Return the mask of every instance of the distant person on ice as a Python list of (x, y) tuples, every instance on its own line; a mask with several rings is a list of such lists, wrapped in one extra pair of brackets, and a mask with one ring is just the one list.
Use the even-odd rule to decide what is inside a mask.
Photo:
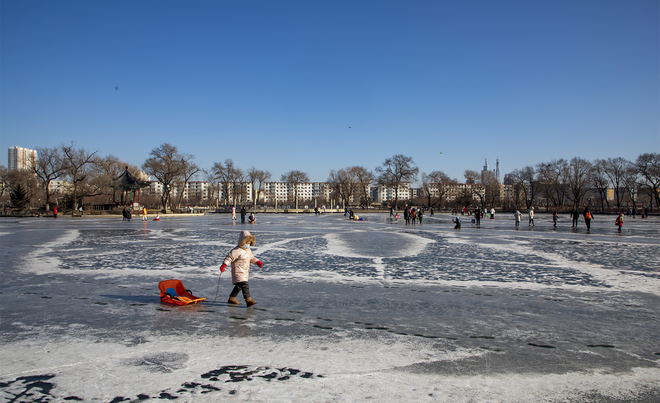
[(592, 218), (592, 215), (589, 209), (589, 207), (586, 207), (584, 213), (584, 215), (585, 223), (587, 227), (587, 231), (590, 231), (590, 226)]
[(574, 208), (571, 214), (572, 220), (572, 228), (574, 228), (578, 227), (579, 221), (579, 215), (580, 217), (578, 210)]
[(255, 258), (251, 252), (250, 247), (255, 245), (256, 241), (255, 236), (251, 234), (246, 230), (240, 232), (238, 246), (231, 250), (224, 260), (220, 268), (221, 272), (225, 271), (227, 265), (231, 264), (233, 289), (228, 300), (228, 304), (235, 305), (241, 304), (235, 299), (241, 291), (248, 307), (256, 304), (256, 301), (251, 299), (250, 294), (248, 280), (250, 268), (250, 264), (256, 264), (259, 268), (263, 267), (263, 263)]
[(530, 211), (529, 212), (529, 226), (535, 226), (534, 221), (534, 207), (531, 207)]
[(621, 232), (621, 229), (624, 222), (624, 214), (622, 213), (620, 213), (615, 222), (615, 224), (618, 228), (618, 231)]
[(455, 223), (455, 225), (454, 229), (461, 229), (461, 225), (460, 218), (457, 216), (451, 221)]
[(519, 227), (522, 219), (522, 213), (519, 212), (519, 210), (515, 210), (517, 211), (514, 214), (515, 223), (515, 227)]

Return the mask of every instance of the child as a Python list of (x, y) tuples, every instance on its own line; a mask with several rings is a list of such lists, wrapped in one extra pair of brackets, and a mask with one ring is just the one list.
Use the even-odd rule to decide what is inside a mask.
[(557, 225), (558, 218), (558, 214), (557, 211), (554, 211), (553, 214), (552, 219), (553, 217), (553, 226), (556, 227)]
[(624, 214), (622, 213), (620, 213), (616, 220), (615, 225), (618, 226), (618, 231), (621, 232), (621, 229), (624, 222)]
[(227, 265), (231, 263), (232, 275), (232, 281), (234, 288), (229, 297), (228, 304), (235, 305), (241, 304), (235, 299), (241, 291), (248, 307), (256, 304), (256, 301), (252, 300), (250, 296), (248, 280), (250, 265), (252, 263), (256, 264), (259, 268), (263, 267), (263, 263), (255, 258), (251, 252), (250, 247), (255, 245), (256, 241), (255, 236), (251, 234), (246, 230), (240, 232), (238, 246), (231, 250), (224, 260), (220, 269), (223, 273)]

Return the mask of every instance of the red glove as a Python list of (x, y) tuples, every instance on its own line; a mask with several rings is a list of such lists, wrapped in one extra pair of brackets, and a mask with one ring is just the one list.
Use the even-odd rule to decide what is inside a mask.
[(220, 266), (220, 270), (223, 274), (226, 268), (226, 265), (224, 263)]
[(260, 268), (264, 267), (263, 266), (263, 263), (261, 261), (257, 261), (255, 264)]

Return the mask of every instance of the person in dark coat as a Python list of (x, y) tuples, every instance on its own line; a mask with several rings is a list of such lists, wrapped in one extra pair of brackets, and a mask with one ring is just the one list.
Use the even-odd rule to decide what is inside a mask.
[(578, 209), (573, 209), (572, 214), (571, 212), (572, 222), (572, 227), (575, 228), (578, 226), (579, 222), (579, 212), (576, 210)]

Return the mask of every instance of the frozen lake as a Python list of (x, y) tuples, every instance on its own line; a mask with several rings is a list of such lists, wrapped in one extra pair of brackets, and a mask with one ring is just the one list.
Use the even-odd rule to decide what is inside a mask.
[[(340, 215), (259, 215), (257, 224), (240, 224), (224, 214), (201, 217), (164, 217), (160, 222), (106, 218), (0, 218), (0, 259), (3, 288), (0, 293), (0, 401), (91, 401), (110, 402), (173, 399), (180, 401), (278, 401), (535, 402), (660, 402), (660, 219), (626, 218), (622, 233), (617, 233), (613, 216), (596, 217), (588, 234), (583, 223), (574, 231), (566, 214), (554, 229), (549, 215), (537, 214), (536, 227), (529, 228), (525, 219), (517, 231), (510, 214), (502, 214), (476, 228), (464, 217), (461, 231), (454, 230), (449, 215), (425, 216), (423, 225), (408, 225), (384, 215), (364, 214), (365, 221), (352, 222)], [(230, 272), (222, 274), (217, 301), (213, 303), (223, 258), (236, 245), (239, 232), (245, 228), (257, 237), (254, 254), (265, 266), (251, 268), (250, 288), (256, 307), (229, 306), (225, 303), (232, 288)], [(179, 307), (159, 303), (158, 281), (179, 278), (195, 295), (210, 298), (199, 305)]]

